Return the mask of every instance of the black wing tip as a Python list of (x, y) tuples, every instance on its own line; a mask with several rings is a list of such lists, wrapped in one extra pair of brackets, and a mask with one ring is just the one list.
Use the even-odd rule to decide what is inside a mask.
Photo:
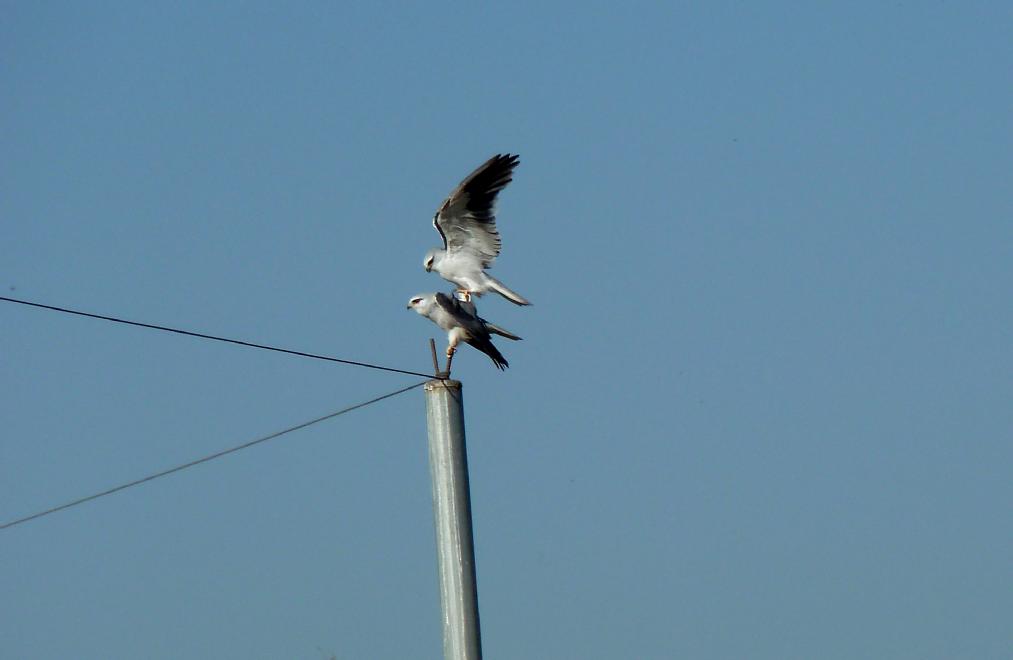
[(491, 158), (489, 162), (492, 163), (494, 162), (510, 169), (517, 167), (520, 163), (520, 157), (518, 154), (502, 153), (498, 153)]
[(510, 154), (496, 154), (476, 169), (466, 181), (470, 183), (476, 183), (478, 187), (483, 188), (486, 194), (494, 197), (501, 189), (506, 187), (512, 180), (513, 171), (520, 163), (519, 156)]
[(497, 368), (502, 371), (510, 366), (507, 360), (491, 341), (487, 338), (480, 342), (476, 342), (471, 344), (489, 356)]

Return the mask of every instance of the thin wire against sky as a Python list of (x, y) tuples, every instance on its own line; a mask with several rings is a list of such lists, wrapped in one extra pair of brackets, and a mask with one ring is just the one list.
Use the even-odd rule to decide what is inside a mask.
[(277, 347), (164, 326), (129, 320), (111, 316), (82, 311), (13, 298), (5, 296), (0, 296), (0, 301), (8, 302), (43, 309), (122, 324), (167, 332), (265, 350), (371, 369), (416, 376), (428, 379), (441, 377), (414, 371), (400, 369), (364, 362), (334, 357)]
[(198, 465), (279, 437), (292, 432), (396, 396), (422, 386), (424, 381), (400, 389), (288, 428), (188, 462), (63, 504), (1, 524), (0, 529), (5, 529), (115, 493)]

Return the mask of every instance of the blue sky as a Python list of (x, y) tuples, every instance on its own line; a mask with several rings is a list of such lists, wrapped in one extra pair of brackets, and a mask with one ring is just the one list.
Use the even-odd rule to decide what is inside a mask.
[[(485, 297), (480, 312), (526, 339), (500, 343), (512, 367), (504, 374), (467, 346), (454, 362), (465, 391), (484, 648), (488, 658), (1000, 658), (1013, 645), (1010, 515), (1013, 288), (1013, 98), (1009, 3), (536, 3), (484, 6), (443, 4), (9, 3), (0, 30), (0, 283), (3, 295), (412, 370), (427, 370), (434, 327), (404, 308), (413, 293), (448, 288), (420, 264), (439, 239), (429, 223), (433, 210), (463, 175), (495, 152), (519, 152), (522, 163), (498, 207), (504, 250), (493, 272), (536, 304), (523, 309)], [(415, 391), (185, 472), (0, 532), (0, 656), (15, 658), (433, 658), (441, 654), (423, 394)], [(229, 447), (411, 384), (415, 379), (0, 304), (0, 519), (6, 521)]]

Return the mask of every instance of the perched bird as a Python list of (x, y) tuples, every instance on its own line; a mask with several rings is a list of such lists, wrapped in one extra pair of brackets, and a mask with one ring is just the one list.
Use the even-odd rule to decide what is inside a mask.
[(449, 344), (446, 353), (448, 357), (452, 356), (458, 344), (462, 340), (488, 355), (499, 369), (503, 370), (509, 366), (507, 360), (491, 342), (490, 335), (495, 334), (514, 340), (520, 340), (520, 337), (480, 318), (473, 303), (459, 300), (452, 296), (441, 293), (428, 293), (412, 297), (406, 307), (428, 318), (448, 333)]
[(425, 256), (424, 267), (427, 272), (435, 270), (440, 276), (456, 285), (464, 301), (469, 301), (472, 295), (479, 296), (488, 291), (494, 291), (517, 305), (530, 305), (529, 301), (485, 272), (500, 253), (501, 245), (494, 212), (497, 194), (511, 182), (513, 170), (519, 163), (519, 156), (506, 154), (493, 156), (463, 180), (444, 202), (434, 216), (433, 224), (443, 239), (443, 249), (431, 249)]

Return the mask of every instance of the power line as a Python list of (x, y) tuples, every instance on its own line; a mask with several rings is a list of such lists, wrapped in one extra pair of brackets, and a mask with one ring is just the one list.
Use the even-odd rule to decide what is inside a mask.
[(91, 501), (189, 468), (253, 446), (276, 438), (289, 433), (373, 404), (409, 391), (425, 384), (421, 382), (329, 414), (221, 451), (115, 487), (39, 512), (0, 525), (0, 529), (4, 529)]
[(157, 330), (260, 349), (305, 357), (372, 369), (417, 376), (429, 379), (440, 378), (431, 374), (399, 369), (368, 363), (293, 350), (216, 336), (164, 326), (128, 320), (104, 315), (65, 308), (12, 298), (0, 295), (0, 301), (9, 302), (59, 312), (117, 323), (133, 326)]

